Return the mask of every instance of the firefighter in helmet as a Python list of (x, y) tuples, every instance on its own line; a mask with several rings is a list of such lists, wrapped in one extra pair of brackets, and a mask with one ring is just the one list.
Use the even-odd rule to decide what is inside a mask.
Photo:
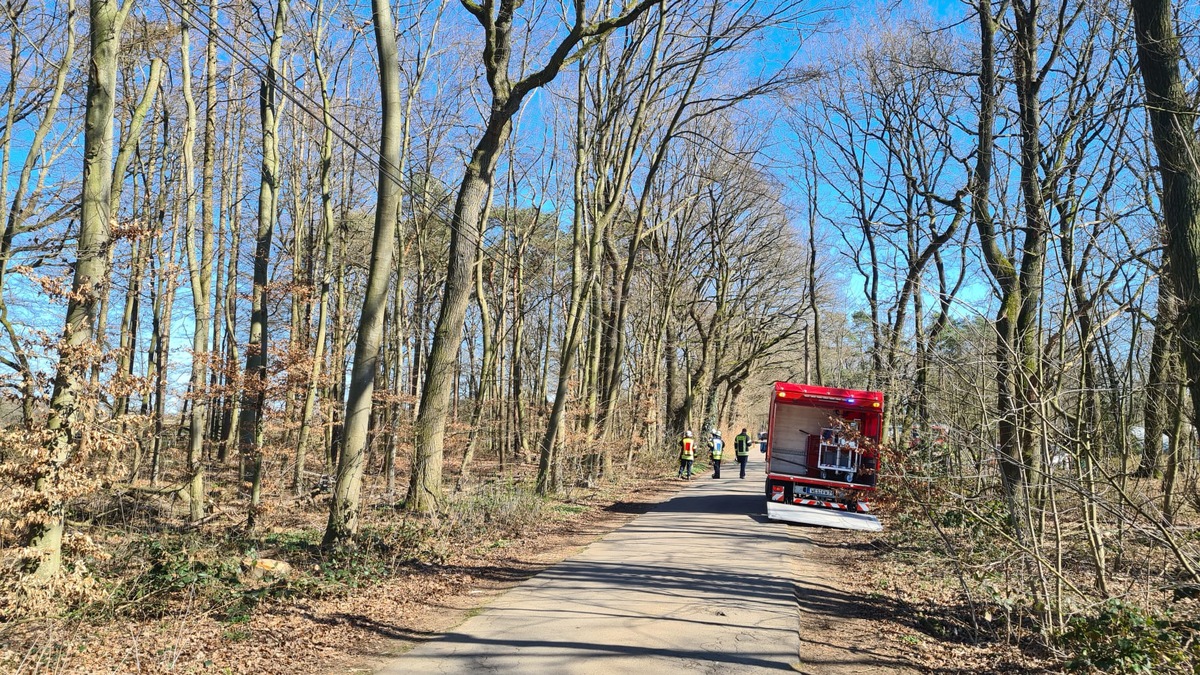
[(749, 448), (750, 438), (745, 427), (735, 438), (735, 455), (740, 468), (740, 478), (744, 480), (746, 473), (746, 469), (749, 453)]
[(718, 479), (720, 478), (721, 461), (723, 456), (724, 442), (720, 434), (719, 430), (714, 429), (709, 443), (710, 458), (713, 466), (713, 478)]
[(693, 463), (695, 458), (695, 442), (691, 431), (687, 430), (684, 434), (679, 443), (680, 450), (679, 459), (680, 463), (678, 476), (681, 480), (685, 478), (689, 480), (692, 474)]

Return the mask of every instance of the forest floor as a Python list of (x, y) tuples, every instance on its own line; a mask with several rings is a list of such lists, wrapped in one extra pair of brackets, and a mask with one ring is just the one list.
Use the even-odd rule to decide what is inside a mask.
[[(339, 567), (336, 591), (324, 591), (304, 582), (323, 573), (291, 558), (295, 571), (278, 583), (261, 582), (264, 593), (250, 608), (234, 610), (204, 594), (210, 577), (220, 576), (218, 564), (196, 565), (196, 559), (210, 560), (215, 554), (193, 542), (193, 551), (156, 561), (148, 572), (162, 576), (165, 566), (172, 575), (169, 607), (143, 618), (110, 607), (121, 603), (110, 597), (103, 612), (92, 605), (56, 617), (0, 623), (0, 673), (147, 673), (170, 672), (261, 673), (370, 672), (376, 664), (456, 624), (498, 594), (563, 559), (669, 497), (681, 484), (665, 478), (643, 478), (599, 489), (573, 489), (570, 501), (554, 501), (539, 509), (543, 516), (535, 526), (489, 531), (486, 537), (439, 542), (444, 548), (433, 563), (424, 555), (392, 567), (384, 574), (372, 559)], [(318, 538), (319, 509), (313, 509), (312, 523), (270, 527), (262, 541), (275, 542)], [(286, 560), (287, 545), (271, 550), (263, 546), (262, 555)], [(157, 586), (139, 597), (142, 604), (167, 593)], [(284, 584), (296, 593), (274, 593)]]
[[(854, 673), (970, 673), (978, 675), (1056, 672), (1060, 661), (1018, 638), (1002, 639), (992, 615), (977, 617), (983, 628), (977, 635), (971, 631), (970, 612), (945, 561), (911, 542), (911, 537), (893, 527), (880, 534), (805, 527), (797, 560), (797, 597), (800, 608), (801, 671), (812, 674), (847, 675)], [(885, 518), (885, 527), (897, 524)]]
[[(674, 495), (682, 483), (659, 475), (599, 489), (575, 489), (569, 498), (540, 505), (536, 520), (513, 521), (508, 528), (445, 528), (441, 531), (438, 555), (416, 555), (380, 568), (377, 551), (374, 559), (354, 559), (331, 570), (311, 558), (323, 511), (317, 503), (306, 522), (278, 521), (259, 539), (256, 557), (283, 559), (298, 568), (288, 579), (251, 581), (238, 576), (238, 594), (215, 595), (207, 585), (221, 574), (212, 553), (225, 535), (213, 533), (200, 542), (186, 538), (167, 556), (157, 542), (146, 549), (156, 562), (141, 565), (138, 594), (112, 592), (101, 607), (84, 606), (53, 618), (20, 620), (0, 625), (0, 672), (106, 673), (209, 672), (223, 673), (372, 672), (399, 654), (462, 623), (507, 590), (583, 548)], [(1053, 667), (1053, 661), (1012, 641), (968, 639), (969, 622), (953, 577), (941, 568), (930, 569), (928, 550), (895, 527), (879, 535), (792, 526), (801, 635), (800, 666), (825, 663), (811, 672), (847, 673), (868, 672), (997, 673), (1040, 672)], [(127, 541), (130, 559), (143, 554), (136, 541)], [(805, 585), (820, 585), (824, 596), (805, 595)], [(152, 605), (156, 597), (162, 601), (155, 611), (129, 609)], [(486, 534), (467, 538), (461, 532), (479, 529)], [(314, 579), (332, 580), (328, 586), (310, 583)], [(377, 521), (394, 516), (375, 514)]]

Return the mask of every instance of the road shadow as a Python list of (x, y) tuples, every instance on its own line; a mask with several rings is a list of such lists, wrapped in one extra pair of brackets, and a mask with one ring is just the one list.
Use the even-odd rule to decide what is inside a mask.
[(762, 513), (765, 509), (765, 497), (759, 494), (730, 493), (717, 493), (715, 494), (679, 495), (650, 510), (651, 513), (688, 513), (748, 515)]
[(648, 512), (660, 505), (660, 502), (616, 502), (602, 509), (607, 512), (626, 514), (635, 514), (640, 515)]
[(790, 659), (782, 656), (779, 661), (736, 652), (659, 648), (547, 639), (534, 640), (486, 639), (460, 633), (448, 633), (433, 642), (474, 647), (475, 650), (454, 649), (453, 657), (455, 661), (481, 662), (485, 659), (493, 659), (499, 649), (534, 650), (561, 650), (563, 657), (573, 657), (580, 651), (589, 653), (596, 657), (610, 656), (637, 657), (658, 657), (666, 659), (724, 664), (730, 666), (749, 666), (770, 670), (791, 671)]
[(441, 637), (441, 633), (411, 629), (385, 622), (381, 622), (364, 615), (346, 612), (342, 612), (326, 616), (308, 615), (309, 620), (318, 624), (332, 626), (347, 624), (370, 633), (393, 640), (399, 640), (412, 643), (422, 643)]
[(734, 600), (752, 599), (785, 602), (791, 594), (786, 577), (747, 573), (737, 569), (736, 560), (730, 559), (727, 571), (712, 571), (705, 569), (691, 569), (675, 564), (646, 564), (602, 562), (586, 560), (567, 560), (537, 575), (541, 585), (556, 589), (581, 590), (601, 585), (618, 590), (635, 590), (641, 593), (671, 596), (691, 596), (695, 589), (702, 588), (708, 593)]
[(451, 574), (466, 574), (476, 579), (485, 580), (505, 584), (518, 583), (528, 580), (547, 568), (533, 564), (527, 565), (458, 565), (447, 565), (439, 569)]

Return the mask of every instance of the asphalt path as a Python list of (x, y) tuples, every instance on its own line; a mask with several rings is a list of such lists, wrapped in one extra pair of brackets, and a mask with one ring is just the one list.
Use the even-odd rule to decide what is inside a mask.
[(793, 559), (796, 543), (784, 524), (765, 521), (762, 456), (753, 452), (746, 480), (738, 479), (736, 463), (724, 469), (722, 480), (699, 474), (676, 496), (597, 541), (581, 553), (550, 568), (501, 596), (480, 614), (385, 665), (380, 673), (551, 673), (574, 674), (653, 673), (754, 673), (794, 669), (799, 648), (798, 621)]

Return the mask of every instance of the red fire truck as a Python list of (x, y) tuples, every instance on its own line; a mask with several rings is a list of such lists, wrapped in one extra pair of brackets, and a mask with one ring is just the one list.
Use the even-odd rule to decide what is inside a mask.
[(770, 407), (768, 430), (759, 443), (765, 443), (767, 466), (766, 493), (768, 518), (779, 520), (854, 530), (881, 531), (883, 526), (870, 512), (868, 498), (875, 491), (879, 467), (878, 446), (882, 431), (883, 393), (776, 382)]

